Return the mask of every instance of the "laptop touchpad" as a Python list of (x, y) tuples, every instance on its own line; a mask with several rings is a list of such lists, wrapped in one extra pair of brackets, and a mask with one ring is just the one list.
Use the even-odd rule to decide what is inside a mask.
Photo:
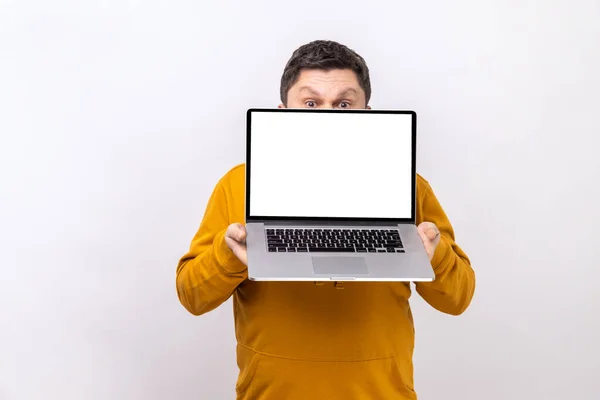
[(350, 276), (365, 275), (369, 273), (364, 257), (326, 256), (328, 257), (312, 257), (312, 261), (315, 274), (320, 275)]

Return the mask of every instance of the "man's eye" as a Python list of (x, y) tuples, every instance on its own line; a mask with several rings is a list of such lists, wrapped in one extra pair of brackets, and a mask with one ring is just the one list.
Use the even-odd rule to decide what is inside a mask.
[(313, 101), (308, 101), (304, 104), (308, 107), (316, 107), (316, 103)]
[(351, 105), (347, 102), (343, 102), (339, 104), (340, 108), (349, 108), (350, 106)]

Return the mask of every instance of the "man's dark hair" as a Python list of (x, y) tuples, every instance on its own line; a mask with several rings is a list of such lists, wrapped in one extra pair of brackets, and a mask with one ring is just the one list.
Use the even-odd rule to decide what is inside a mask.
[(366, 104), (368, 104), (371, 94), (371, 89), (369, 71), (365, 61), (361, 56), (354, 51), (343, 45), (334, 41), (320, 40), (316, 40), (304, 45), (295, 50), (284, 69), (280, 86), (280, 95), (282, 103), (287, 105), (288, 92), (298, 79), (300, 74), (303, 69), (320, 69), (324, 70), (343, 69), (349, 69), (355, 72), (360, 86), (364, 90), (366, 98)]

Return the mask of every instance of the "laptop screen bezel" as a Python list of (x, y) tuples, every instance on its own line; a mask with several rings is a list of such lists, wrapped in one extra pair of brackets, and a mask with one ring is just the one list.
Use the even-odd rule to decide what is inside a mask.
[[(394, 223), (415, 223), (416, 219), (416, 122), (417, 116), (415, 111), (405, 110), (392, 110), (350, 109), (346, 110), (334, 109), (283, 108), (249, 108), (246, 114), (246, 153), (245, 176), (245, 216), (246, 222), (266, 222), (268, 221), (317, 223), (322, 222), (353, 223), (362, 224), (381, 223), (385, 224)], [(398, 114), (411, 115), (412, 119), (411, 128), (411, 142), (412, 146), (411, 153), (411, 216), (406, 218), (371, 218), (349, 217), (304, 217), (282, 216), (264, 216), (250, 215), (250, 199), (251, 187), (250, 183), (251, 163), (251, 140), (252, 118), (252, 113), (275, 113), (281, 113), (290, 112), (299, 113), (359, 113), (382, 114)]]

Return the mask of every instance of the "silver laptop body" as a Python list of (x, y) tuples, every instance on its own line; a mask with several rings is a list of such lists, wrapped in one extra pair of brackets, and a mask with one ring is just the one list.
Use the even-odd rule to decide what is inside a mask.
[(284, 109), (249, 109), (247, 113), (246, 198), (245, 208), (249, 279), (257, 281), (432, 281), (435, 275), (416, 227), (416, 113), (412, 111), (382, 110)]

